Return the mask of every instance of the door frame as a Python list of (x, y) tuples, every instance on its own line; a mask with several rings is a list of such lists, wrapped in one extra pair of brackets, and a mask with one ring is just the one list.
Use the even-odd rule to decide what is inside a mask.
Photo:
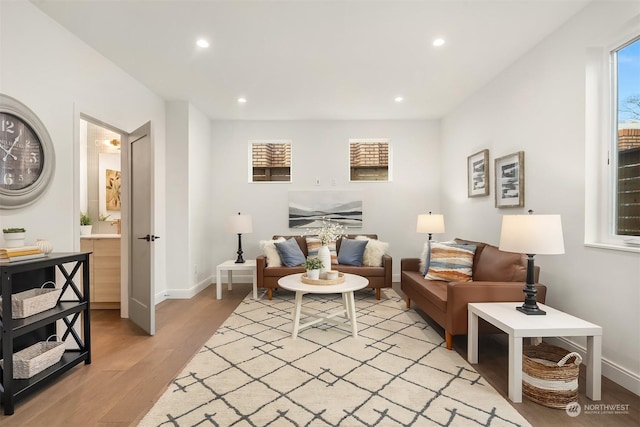
[[(80, 209), (80, 121), (84, 120), (119, 134), (121, 138), (121, 200), (126, 203), (121, 211), (121, 230), (127, 231), (121, 234), (120, 248), (121, 252), (121, 264), (120, 277), (121, 289), (120, 318), (129, 318), (129, 283), (130, 269), (129, 265), (130, 215), (129, 190), (130, 181), (129, 158), (129, 146), (128, 142), (129, 133), (76, 109), (74, 113), (74, 200), (73, 214), (75, 220)], [(74, 251), (80, 251), (80, 228), (79, 221), (74, 220)]]

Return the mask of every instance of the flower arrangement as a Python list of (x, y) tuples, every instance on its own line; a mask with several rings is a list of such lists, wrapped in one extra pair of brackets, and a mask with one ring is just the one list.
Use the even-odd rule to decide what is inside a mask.
[(344, 233), (345, 229), (341, 224), (327, 220), (323, 216), (322, 222), (322, 226), (317, 234), (320, 239), (322, 244), (326, 245), (333, 241), (334, 241), (341, 237)]

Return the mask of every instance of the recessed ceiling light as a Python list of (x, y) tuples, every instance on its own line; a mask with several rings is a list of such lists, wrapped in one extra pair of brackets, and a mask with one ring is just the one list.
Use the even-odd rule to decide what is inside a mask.
[(399, 96), (398, 96), (394, 98), (395, 102), (399, 103), (403, 101), (403, 97)]
[(207, 40), (203, 39), (200, 39), (196, 41), (197, 46), (198, 46), (202, 48), (206, 48), (209, 47), (209, 43)]
[(438, 38), (433, 41), (433, 46), (439, 47), (445, 44), (445, 40), (441, 38)]
[(242, 97), (241, 97), (237, 99), (238, 103), (241, 103), (242, 104), (247, 102), (246, 98)]

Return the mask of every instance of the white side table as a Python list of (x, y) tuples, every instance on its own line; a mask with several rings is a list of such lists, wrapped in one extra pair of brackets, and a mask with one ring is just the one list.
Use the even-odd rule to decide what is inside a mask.
[[(301, 279), (303, 272), (282, 277), (278, 281), (278, 285), (286, 290), (295, 291), (295, 304), (292, 315), (292, 339), (297, 337), (299, 330), (321, 322), (343, 323), (345, 322), (338, 322), (332, 318), (341, 315), (345, 315), (351, 325), (352, 334), (353, 338), (357, 338), (357, 328), (354, 296), (353, 292), (365, 288), (369, 283), (368, 279), (357, 275), (344, 273), (345, 278), (345, 282), (333, 285), (315, 285), (303, 283)], [(302, 302), (302, 298), (305, 293), (320, 294), (342, 293), (343, 303), (344, 309), (322, 315), (301, 310)], [(301, 313), (315, 319), (300, 325), (300, 317)]]
[(217, 299), (222, 299), (222, 288), (221, 275), (222, 271), (227, 271), (227, 278), (228, 290), (232, 290), (232, 275), (234, 271), (249, 271), (252, 273), (253, 291), (253, 299), (257, 299), (257, 283), (256, 260), (247, 260), (243, 263), (237, 263), (233, 260), (227, 260), (220, 264), (216, 268), (216, 293)]
[(508, 393), (511, 400), (517, 403), (522, 402), (522, 350), (524, 337), (544, 337), (587, 336), (587, 352), (586, 356), (587, 374), (586, 395), (592, 400), (597, 401), (601, 399), (601, 349), (602, 327), (539, 303), (538, 306), (548, 314), (544, 315), (526, 315), (516, 310), (515, 306), (521, 306), (523, 302), (507, 302), (505, 303), (468, 303), (468, 361), (472, 364), (478, 363), (478, 318), (483, 319), (505, 332), (509, 335), (509, 366)]

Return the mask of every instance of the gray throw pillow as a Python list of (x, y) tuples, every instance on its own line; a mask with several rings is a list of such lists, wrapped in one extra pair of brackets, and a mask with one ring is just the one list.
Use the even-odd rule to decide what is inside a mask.
[(299, 266), (303, 264), (307, 260), (294, 237), (282, 242), (275, 242), (274, 244), (280, 256), (283, 265), (289, 267)]
[(362, 266), (363, 255), (367, 245), (367, 240), (356, 240), (343, 238), (341, 241), (338, 257), (338, 263), (345, 265)]

